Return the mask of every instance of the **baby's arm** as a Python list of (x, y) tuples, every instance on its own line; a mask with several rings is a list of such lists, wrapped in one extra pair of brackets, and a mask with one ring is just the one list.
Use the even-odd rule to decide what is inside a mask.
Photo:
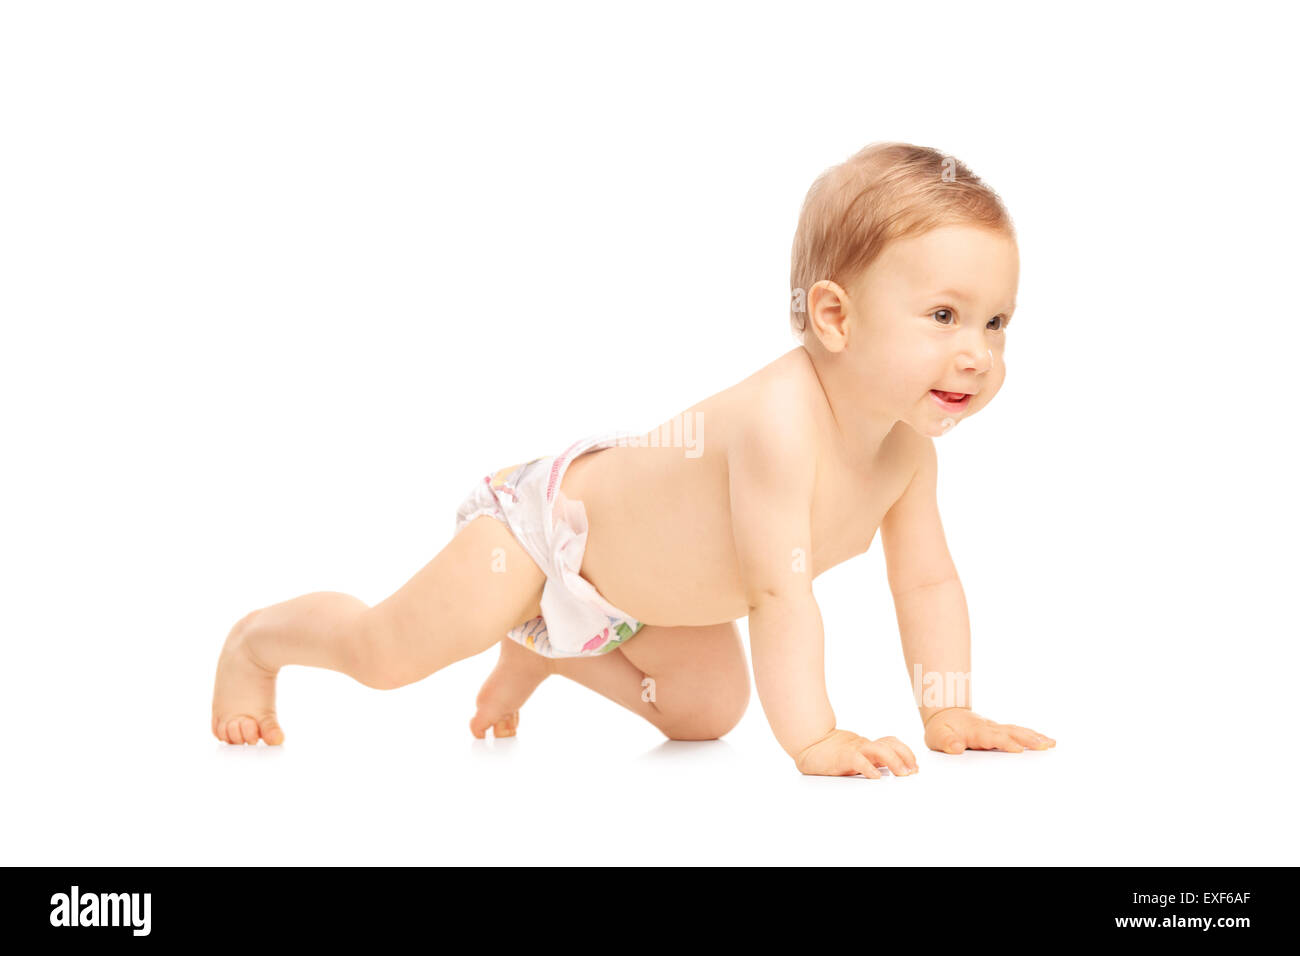
[(1055, 741), (1025, 727), (995, 723), (972, 712), (970, 679), (970, 623), (964, 593), (944, 535), (937, 503), (937, 457), (932, 439), (923, 437), (917, 467), (908, 487), (882, 520), (880, 530), (909, 679), (913, 682), (927, 745), (933, 750), (958, 753), (966, 749), (999, 749), (1016, 752), (1053, 746)]
[(901, 742), (891, 737), (874, 742), (837, 727), (825, 686), (823, 621), (812, 591), (811, 512), (816, 463), (815, 424), (798, 403), (775, 396), (748, 412), (748, 423), (729, 452), (730, 503), (736, 548), (749, 606), (749, 626), (755, 681), (762, 708), (778, 741), (802, 773), (880, 777), (875, 765), (885, 765), (898, 776), (915, 769), (915, 758)]
[(927, 675), (937, 675), (928, 694), (917, 702), (923, 724), (939, 710), (959, 706), (970, 708), (970, 629), (964, 594), (946, 542), (937, 505), (937, 457), (932, 438), (921, 437), (919, 461), (908, 487), (882, 519), (880, 531), (908, 674), (921, 687)]

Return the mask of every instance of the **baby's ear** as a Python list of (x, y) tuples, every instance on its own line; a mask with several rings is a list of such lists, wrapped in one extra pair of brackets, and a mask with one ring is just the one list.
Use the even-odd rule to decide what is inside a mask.
[(809, 289), (807, 318), (808, 328), (829, 352), (840, 352), (846, 346), (851, 322), (851, 302), (845, 290), (837, 284), (828, 280), (820, 280)]

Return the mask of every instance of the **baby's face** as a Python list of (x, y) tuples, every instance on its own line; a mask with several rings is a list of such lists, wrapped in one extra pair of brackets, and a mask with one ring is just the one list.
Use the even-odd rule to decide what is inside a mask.
[[(1004, 348), (1018, 288), (1019, 258), (1014, 240), (1002, 234), (968, 226), (943, 226), (918, 237), (895, 241), (848, 289), (850, 298), (848, 339), (840, 358), (851, 365), (854, 381), (863, 384), (856, 397), (869, 412), (895, 416), (926, 436), (939, 436), (990, 403), (1005, 379)], [(934, 390), (970, 395), (957, 403), (944, 403)]]

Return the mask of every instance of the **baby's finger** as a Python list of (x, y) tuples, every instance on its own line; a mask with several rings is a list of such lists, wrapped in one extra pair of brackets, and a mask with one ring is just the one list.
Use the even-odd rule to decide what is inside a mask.
[(853, 769), (872, 779), (880, 779), (882, 776), (870, 758), (859, 752), (854, 752), (851, 756), (850, 761)]
[(1046, 743), (1048, 747), (1055, 746), (1056, 744), (1056, 740), (1046, 735), (1039, 733), (1028, 728), (1020, 727), (1016, 727), (1016, 729), (1024, 731), (1033, 735), (1033, 736)]
[(909, 773), (918, 772), (915, 757), (902, 741), (895, 737), (891, 736), (877, 739), (876, 743), (885, 746), (889, 746), (903, 762)]
[(1008, 731), (1018, 742), (1031, 749), (1047, 749), (1048, 745), (1043, 737), (1035, 733), (1024, 728), (1013, 725), (1007, 725)]
[(958, 754), (963, 752), (966, 748), (966, 744), (964, 739), (961, 735), (954, 731), (949, 730), (938, 737), (936, 744), (931, 749), (952, 754)]
[(903, 758), (887, 743), (882, 741), (865, 742), (859, 746), (860, 752), (868, 758), (874, 760), (876, 764), (883, 764), (888, 767), (892, 774), (896, 776), (903, 776), (908, 775), (909, 771)]
[(979, 749), (986, 750), (1000, 749), (1009, 752), (1022, 752), (1024, 748), (1008, 736), (1000, 725), (993, 725), (988, 727), (980, 728), (975, 734), (975, 743)]
[(993, 734), (996, 747), (1006, 752), (1019, 753), (1024, 751), (1025, 747), (1012, 737), (1010, 733), (1005, 731), (998, 731)]

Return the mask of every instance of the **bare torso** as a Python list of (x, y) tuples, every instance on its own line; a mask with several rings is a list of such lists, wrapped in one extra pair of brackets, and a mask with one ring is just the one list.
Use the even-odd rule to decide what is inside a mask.
[(790, 388), (817, 411), (817, 464), (811, 520), (813, 577), (868, 549), (886, 512), (902, 494), (914, 468), (918, 436), (905, 423), (896, 424), (869, 471), (847, 460), (831, 413), (810, 358), (801, 346), (731, 387), (708, 398), (681, 413), (702, 423), (698, 456), (689, 458), (684, 447), (611, 447), (581, 456), (571, 463), (560, 486), (567, 497), (583, 501), (590, 527), (580, 574), (613, 604), (644, 623), (669, 626), (717, 624), (747, 616), (748, 607), (732, 533), (727, 451), (762, 388)]

